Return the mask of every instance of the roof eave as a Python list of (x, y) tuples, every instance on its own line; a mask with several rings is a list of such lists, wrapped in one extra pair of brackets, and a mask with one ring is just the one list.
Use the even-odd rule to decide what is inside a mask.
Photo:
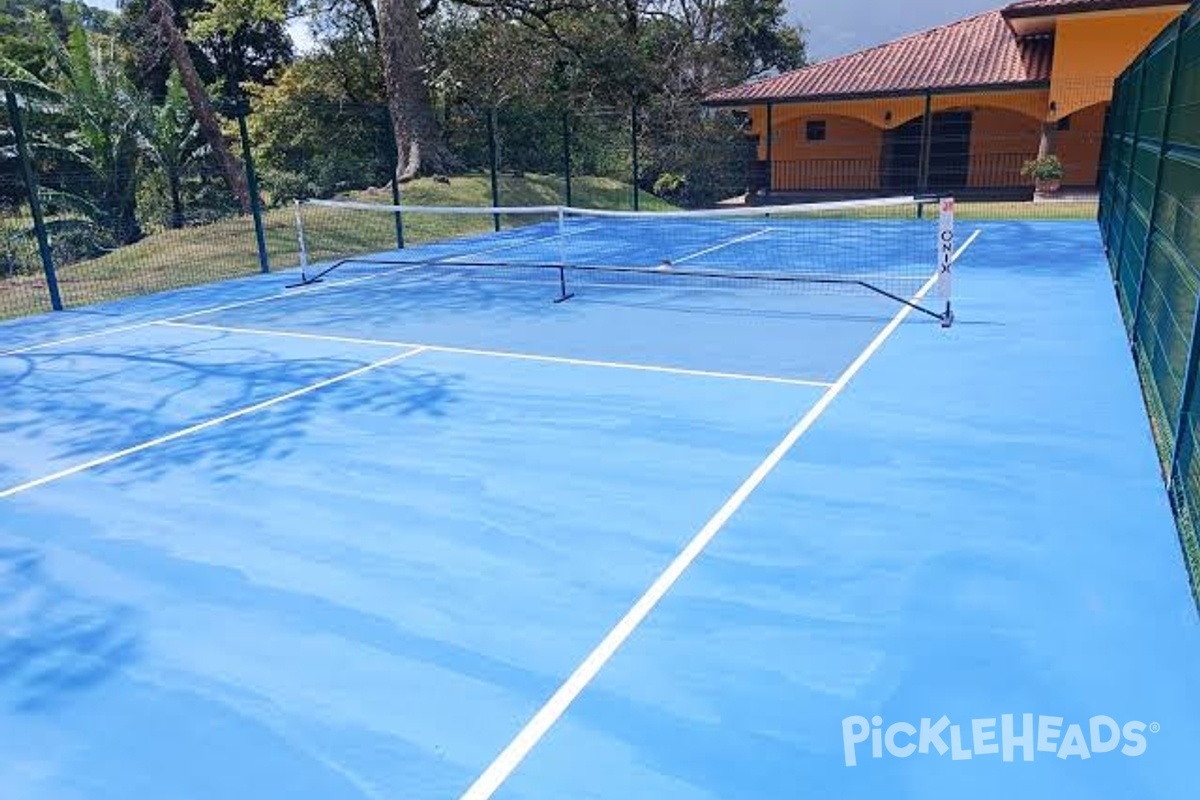
[(1053, 7), (1024, 7), (1013, 5), (1000, 9), (1001, 16), (1006, 20), (1064, 16), (1077, 14), (1100, 13), (1106, 11), (1131, 10), (1135, 9), (1186, 5), (1185, 0), (1125, 0), (1121, 3), (1099, 8), (1089, 7), (1084, 3), (1072, 5)]
[(1034, 80), (1030, 81), (956, 85), (918, 90), (887, 90), (864, 92), (801, 95), (753, 98), (731, 99), (704, 99), (702, 105), (715, 108), (726, 107), (742, 107), (776, 105), (783, 103), (818, 103), (910, 97), (923, 97), (927, 94), (934, 96), (968, 93), (995, 93), (1035, 89), (1049, 89), (1050, 80)]

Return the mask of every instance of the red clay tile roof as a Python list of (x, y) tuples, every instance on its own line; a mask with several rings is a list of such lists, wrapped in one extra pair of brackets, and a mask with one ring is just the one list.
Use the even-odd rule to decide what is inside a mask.
[[(721, 90), (706, 97), (706, 103), (717, 105), (755, 104), (768, 101), (829, 99), (835, 97), (906, 94), (927, 90), (943, 90), (1014, 84), (1049, 83), (1054, 42), (1050, 36), (1018, 38), (997, 10), (895, 40), (889, 43), (756, 82)], [(1035, 2), (1051, 2), (1055, 0), (1031, 0)]]
[(1185, 4), (1186, 0), (1111, 0), (1020, 0), (1009, 5), (1001, 11), (1006, 18), (1032, 17), (1146, 7), (1177, 5)]

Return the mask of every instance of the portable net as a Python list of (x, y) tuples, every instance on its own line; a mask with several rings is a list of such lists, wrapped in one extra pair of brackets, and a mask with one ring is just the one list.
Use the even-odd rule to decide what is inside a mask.
[[(734, 289), (751, 285), (777, 291), (869, 293), (889, 298), (950, 324), (949, 270), (953, 241), (953, 200), (905, 197), (780, 206), (742, 207), (698, 211), (628, 212), (549, 206), (496, 208), (407, 206), (316, 199), (295, 206), (304, 285), (321, 280), (332, 272), (429, 269), (482, 278), (503, 269), (505, 278), (545, 282), (553, 287), (553, 299), (559, 303), (590, 287), (659, 287), (665, 285)], [(921, 302), (920, 289), (939, 271), (943, 303), (932, 309)]]

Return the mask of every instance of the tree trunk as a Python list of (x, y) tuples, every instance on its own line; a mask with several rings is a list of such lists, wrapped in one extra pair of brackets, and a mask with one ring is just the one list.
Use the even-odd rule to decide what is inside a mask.
[(169, 0), (151, 0), (150, 9), (151, 20), (157, 27), (160, 38), (168, 49), (175, 64), (195, 115), (205, 139), (215, 154), (227, 185), (238, 201), (243, 213), (250, 213), (251, 205), (244, 170), (240, 162), (228, 147), (206, 91), (193, 62), (185, 40), (174, 21), (174, 10)]
[(171, 209), (171, 213), (169, 223), (169, 227), (173, 229), (179, 229), (183, 227), (184, 219), (184, 212), (181, 193), (180, 179), (177, 174), (168, 175), (168, 185), (170, 197)]
[(397, 153), (396, 180), (400, 182), (408, 181), (423, 173), (446, 171), (452, 159), (442, 143), (434, 118), (426, 77), (417, 0), (379, 0), (380, 45), (393, 134)]

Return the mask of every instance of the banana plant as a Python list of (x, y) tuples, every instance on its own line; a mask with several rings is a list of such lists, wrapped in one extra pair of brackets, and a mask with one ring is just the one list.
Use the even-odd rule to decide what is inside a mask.
[(39, 176), (45, 187), (44, 199), (57, 233), (83, 235), (98, 249), (132, 243), (143, 235), (135, 210), (142, 114), (137, 92), (123, 73), (113, 51), (101, 42), (94, 42), (82, 28), (75, 28), (65, 43), (53, 39), (48, 42), (52, 57), (46, 76), (36, 76), (12, 62), (0, 57), (0, 84), (20, 95), (27, 110), (46, 122), (45, 129), (30, 135), (30, 148), (39, 165)]

